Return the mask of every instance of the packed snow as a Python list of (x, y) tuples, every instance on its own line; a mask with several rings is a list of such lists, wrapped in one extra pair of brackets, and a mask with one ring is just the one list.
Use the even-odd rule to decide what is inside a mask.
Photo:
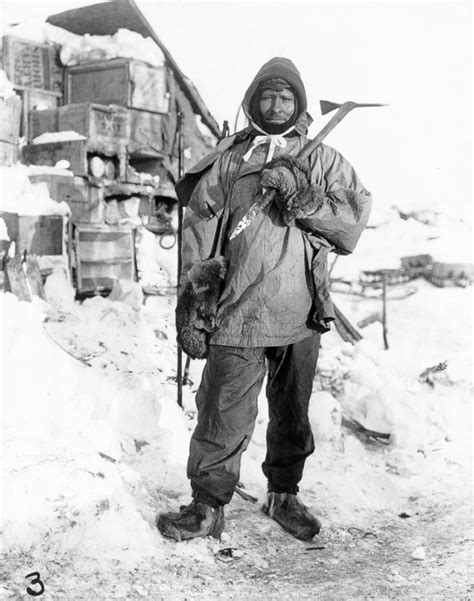
[(60, 46), (60, 61), (65, 66), (72, 66), (93, 61), (111, 60), (117, 58), (128, 58), (143, 61), (145, 56), (148, 64), (157, 67), (163, 66), (165, 59), (163, 52), (150, 37), (145, 37), (138, 33), (127, 29), (119, 29), (114, 35), (78, 35), (61, 28), (57, 27), (38, 19), (26, 19), (19, 24), (3, 27), (3, 35), (9, 35), (41, 44), (56, 44)]
[[(173, 557), (182, 562), (213, 562), (220, 543), (232, 544), (232, 533), (219, 542), (202, 539), (176, 544), (163, 539), (155, 527), (156, 514), (190, 501), (186, 464), (189, 440), (197, 419), (194, 398), (204, 362), (192, 361), (181, 410), (176, 401), (176, 351), (174, 319), (177, 247), (139, 225), (136, 244), (139, 282), (117, 281), (108, 299), (98, 296), (78, 302), (63, 265), (57, 266), (45, 281), (45, 301), (35, 297), (33, 303), (21, 302), (8, 291), (0, 295), (2, 322), (2, 489), (2, 549), (11, 557), (26, 557), (35, 565), (74, 560), (75, 570), (111, 575), (122, 569), (135, 569), (150, 558), (159, 563)], [(438, 288), (421, 278), (389, 288), (387, 313), (389, 350), (385, 350), (380, 320), (360, 330), (365, 337), (355, 345), (343, 341), (334, 328), (324, 335), (310, 409), (317, 450), (307, 463), (300, 496), (323, 521), (325, 532), (362, 528), (382, 514), (397, 514), (409, 500), (434, 489), (451, 495), (453, 465), (470, 468), (472, 374), (472, 287)], [(354, 255), (338, 258), (331, 275), (335, 281), (356, 281), (362, 270), (399, 267), (401, 256), (426, 253), (441, 261), (471, 262), (469, 224), (429, 210), (408, 216), (392, 208), (376, 212)], [(0, 170), (4, 183), (1, 210), (27, 214), (67, 213), (67, 205), (50, 198), (45, 184), (32, 184), (27, 177), (44, 169), (18, 165)], [(262, 392), (255, 434), (242, 462), (241, 482), (261, 502), (266, 486), (260, 466), (265, 454), (266, 402)], [(369, 296), (340, 291), (332, 293), (336, 303), (354, 325), (382, 308), (380, 289)], [(427, 562), (424, 536), (418, 536), (411, 551), (414, 561)], [(390, 436), (389, 441), (355, 433), (353, 424)], [(22, 588), (10, 583), (0, 593), (13, 596)], [(428, 379), (419, 377), (428, 368), (441, 365)], [(71, 172), (49, 167), (51, 171), (65, 175)], [(113, 595), (127, 599), (121, 588)], [(0, 221), (2, 240), (8, 236)]]
[[(188, 441), (196, 420), (194, 396), (203, 362), (191, 362), (190, 384), (184, 386), (184, 410), (176, 402), (176, 357), (173, 295), (144, 296), (138, 283), (119, 283), (109, 298), (95, 297), (79, 303), (63, 273), (58, 270), (45, 281), (46, 302), (37, 299), (32, 303), (20, 302), (10, 293), (1, 294), (2, 325), (3, 473), (3, 542), (6, 553), (26, 552), (37, 558), (73, 554), (75, 562), (95, 560), (100, 568), (113, 559), (121, 565), (137, 565), (147, 557), (166, 554), (168, 547), (154, 526), (155, 514), (188, 501), (189, 490), (185, 475)], [(467, 463), (469, 455), (471, 377), (472, 288), (437, 288), (422, 280), (416, 280), (417, 292), (405, 299), (388, 302), (389, 350), (383, 350), (381, 323), (375, 323), (363, 330), (364, 339), (355, 345), (343, 342), (334, 330), (324, 336), (310, 414), (318, 450), (308, 463), (301, 489), (303, 499), (316, 495), (327, 527), (365, 522), (368, 513), (397, 507), (409, 488), (427, 486), (435, 474), (425, 471), (431, 457), (442, 449), (445, 456)], [(260, 499), (265, 492), (265, 482), (259, 466), (265, 453), (266, 410), (263, 395), (253, 441), (243, 459), (241, 481)], [(354, 322), (378, 307), (382, 300), (335, 294), (335, 301)], [(343, 424), (350, 417), (372, 430), (392, 435), (389, 444), (365, 443)], [(206, 540), (175, 544), (176, 553), (205, 560), (213, 556)], [(377, 250), (399, 256), (399, 229), (387, 226), (381, 230)], [(432, 385), (418, 379), (423, 369), (447, 360), (447, 368), (435, 376)], [(450, 470), (448, 459), (440, 461), (436, 477)], [(359, 267), (375, 253), (359, 254)]]
[(48, 132), (40, 135), (33, 139), (32, 142), (33, 145), (37, 145), (62, 142), (80, 140), (86, 140), (87, 138), (79, 133), (72, 130), (65, 130), (67, 131), (53, 132)]
[[(32, 183), (27, 175), (34, 173), (31, 168), (19, 163), (11, 167), (8, 167), (0, 165), (0, 180), (2, 192), (0, 196), (0, 211), (15, 213), (19, 215), (70, 215), (71, 211), (69, 206), (66, 202), (53, 199), (50, 196), (46, 182)], [(63, 174), (65, 170), (59, 169), (57, 174)], [(48, 168), (52, 171), (54, 168)], [(39, 173), (40, 169), (35, 172)]]
[(0, 98), (6, 99), (11, 97), (15, 95), (15, 90), (13, 85), (9, 80), (7, 75), (3, 69), (0, 69)]

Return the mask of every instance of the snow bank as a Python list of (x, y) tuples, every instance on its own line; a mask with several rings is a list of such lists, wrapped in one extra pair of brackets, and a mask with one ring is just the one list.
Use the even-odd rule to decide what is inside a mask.
[(10, 167), (0, 166), (0, 180), (2, 187), (2, 193), (0, 196), (0, 211), (15, 213), (22, 215), (69, 215), (71, 212), (68, 204), (64, 201), (58, 202), (50, 197), (47, 184), (44, 182), (34, 184), (29, 181), (28, 174), (32, 171), (21, 163)]
[(15, 95), (15, 91), (13, 85), (9, 80), (4, 70), (0, 68), (0, 98), (6, 99), (10, 97)]
[[(143, 487), (139, 474), (127, 466), (124, 459), (129, 452), (136, 453), (136, 442), (153, 445), (159, 451), (160, 459), (155, 466), (155, 478), (159, 480), (160, 464), (184, 466), (183, 443), (189, 435), (185, 419), (172, 396), (173, 386), (164, 382), (155, 387), (151, 379), (163, 369), (151, 361), (143, 361), (141, 369), (133, 369), (142, 357), (152, 353), (157, 334), (144, 315), (125, 305), (98, 298), (87, 301), (82, 307), (69, 304), (70, 312), (65, 318), (90, 335), (79, 344), (70, 344), (68, 354), (53, 341), (53, 337), (68, 346), (53, 329), (60, 322), (43, 321), (50, 309), (38, 299), (35, 303), (20, 302), (9, 293), (0, 296), (3, 331), (2, 373), (3, 427), (2, 485), (8, 494), (4, 495), (3, 518), (3, 543), (5, 551), (59, 552), (135, 563), (146, 555), (156, 554), (160, 540), (150, 516), (145, 520), (130, 490)], [(102, 365), (101, 350), (117, 345), (107, 365)], [(123, 341), (128, 341), (128, 352), (123, 349)], [(91, 337), (91, 324), (97, 327)], [(137, 330), (136, 340), (130, 330)], [(147, 380), (146, 370), (152, 373)]]
[(87, 34), (68, 39), (62, 46), (60, 53), (60, 58), (63, 65), (69, 66), (101, 60), (110, 60), (116, 58), (129, 58), (144, 61), (155, 67), (163, 66), (165, 59), (162, 51), (150, 37), (146, 38), (138, 33), (125, 29), (119, 29), (115, 34), (100, 36)]
[(116, 58), (130, 58), (144, 61), (155, 67), (163, 66), (165, 59), (161, 50), (151, 38), (147, 38), (136, 32), (125, 29), (120, 29), (113, 35), (77, 35), (37, 19), (25, 19), (20, 24), (4, 27), (3, 34), (17, 37), (41, 44), (57, 44), (61, 47), (60, 52), (60, 58), (63, 66), (70, 66), (85, 62), (104, 60), (110, 60)]
[[(153, 524), (157, 513), (189, 501), (189, 486), (184, 475), (190, 437), (196, 418), (194, 396), (204, 362), (191, 363), (190, 383), (184, 387), (184, 413), (176, 405), (176, 359), (173, 296), (150, 296), (142, 306), (95, 297), (78, 304), (65, 294), (60, 316), (44, 303), (24, 304), (8, 293), (2, 296), (0, 309), (4, 317), (3, 398), (4, 433), (2, 466), (6, 494), (3, 511), (3, 540), (7, 552), (27, 551), (49, 557), (55, 553), (94, 558), (99, 562), (111, 559), (135, 565), (151, 554), (159, 557), (168, 548)], [(430, 312), (420, 318), (420, 306), (436, 307), (435, 296), (447, 292), (461, 315), (472, 302), (471, 291), (460, 289), (441, 291), (427, 284), (424, 297), (411, 297), (400, 314), (415, 318), (426, 343), (422, 348), (392, 308), (391, 319), (401, 327), (391, 330), (391, 351), (382, 351), (380, 332), (374, 332), (355, 346), (342, 342), (334, 331), (324, 336), (309, 416), (315, 434), (316, 452), (308, 461), (300, 495), (322, 515), (326, 524), (351, 525), (363, 524), (370, 512), (393, 510), (414, 476), (422, 474), (429, 456), (469, 435), (469, 423), (465, 418), (472, 390), (470, 374), (465, 371), (467, 333), (448, 351), (438, 343), (446, 334), (442, 321), (438, 332), (432, 328), (433, 318)], [(243, 460), (241, 478), (250, 491), (262, 498), (266, 486), (260, 466), (265, 454), (266, 402), (262, 391), (255, 434)], [(344, 418), (354, 417), (365, 427), (392, 434), (391, 445), (366, 444), (342, 423)], [(418, 381), (419, 372), (434, 359), (448, 359), (449, 367), (433, 388)], [(206, 557), (209, 553), (204, 540), (194, 545), (176, 545), (176, 553)], [(53, 291), (63, 284), (54, 279), (46, 283)], [(408, 354), (415, 348), (419, 348), (416, 362)]]
[(49, 132), (42, 134), (38, 136), (32, 140), (32, 144), (36, 145), (61, 142), (79, 140), (86, 140), (87, 138), (75, 131), (71, 130), (65, 130), (67, 131), (53, 132)]
[[(374, 225), (363, 233), (354, 254), (339, 258), (331, 275), (335, 278), (343, 278), (351, 280), (358, 280), (361, 270), (397, 269), (401, 266), (400, 257), (423, 254), (430, 254), (434, 260), (447, 263), (473, 263), (472, 236), (471, 224), (452, 218), (445, 214), (435, 214), (430, 212), (430, 222), (424, 223), (414, 218), (402, 219), (397, 211), (393, 209), (386, 211), (375, 211)], [(423, 212), (420, 212), (420, 219), (423, 219)]]
[(143, 225), (137, 229), (136, 249), (137, 247), (137, 267), (141, 284), (145, 287), (151, 286), (155, 287), (175, 287), (177, 284), (177, 247), (176, 243), (171, 249), (163, 248), (160, 237), (147, 230)]
[(0, 240), (5, 241), (10, 241), (10, 238), (8, 234), (7, 227), (5, 223), (4, 219), (0, 218)]

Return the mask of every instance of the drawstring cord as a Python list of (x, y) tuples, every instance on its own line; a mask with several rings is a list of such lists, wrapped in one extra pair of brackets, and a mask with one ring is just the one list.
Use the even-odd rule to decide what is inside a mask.
[(283, 137), (294, 129), (294, 125), (281, 134), (269, 134), (267, 133), (257, 125), (253, 124), (254, 127), (263, 134), (255, 137), (248, 151), (242, 157), (243, 161), (248, 162), (254, 150), (259, 146), (268, 142), (269, 142), (269, 145), (265, 162), (266, 163), (272, 160), (276, 147), (285, 148), (287, 145), (287, 140)]

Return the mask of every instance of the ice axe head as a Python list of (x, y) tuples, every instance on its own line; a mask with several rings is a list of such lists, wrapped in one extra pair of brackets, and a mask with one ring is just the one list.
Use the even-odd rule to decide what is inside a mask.
[(342, 104), (331, 102), (332, 101), (321, 100), (320, 102), (321, 114), (324, 115), (335, 110), (340, 108), (344, 108), (346, 113), (355, 108), (364, 107), (374, 107), (387, 106), (386, 104), (372, 103), (356, 103), (352, 101), (348, 101)]

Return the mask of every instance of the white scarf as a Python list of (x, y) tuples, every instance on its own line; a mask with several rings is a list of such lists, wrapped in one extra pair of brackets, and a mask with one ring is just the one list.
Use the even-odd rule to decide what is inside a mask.
[(268, 134), (256, 124), (252, 123), (255, 128), (263, 134), (255, 137), (249, 149), (242, 158), (246, 162), (249, 160), (254, 150), (259, 146), (268, 142), (269, 142), (269, 146), (266, 158), (265, 163), (269, 162), (273, 157), (276, 147), (285, 148), (287, 145), (287, 140), (283, 137), (294, 129), (294, 125), (281, 134)]

